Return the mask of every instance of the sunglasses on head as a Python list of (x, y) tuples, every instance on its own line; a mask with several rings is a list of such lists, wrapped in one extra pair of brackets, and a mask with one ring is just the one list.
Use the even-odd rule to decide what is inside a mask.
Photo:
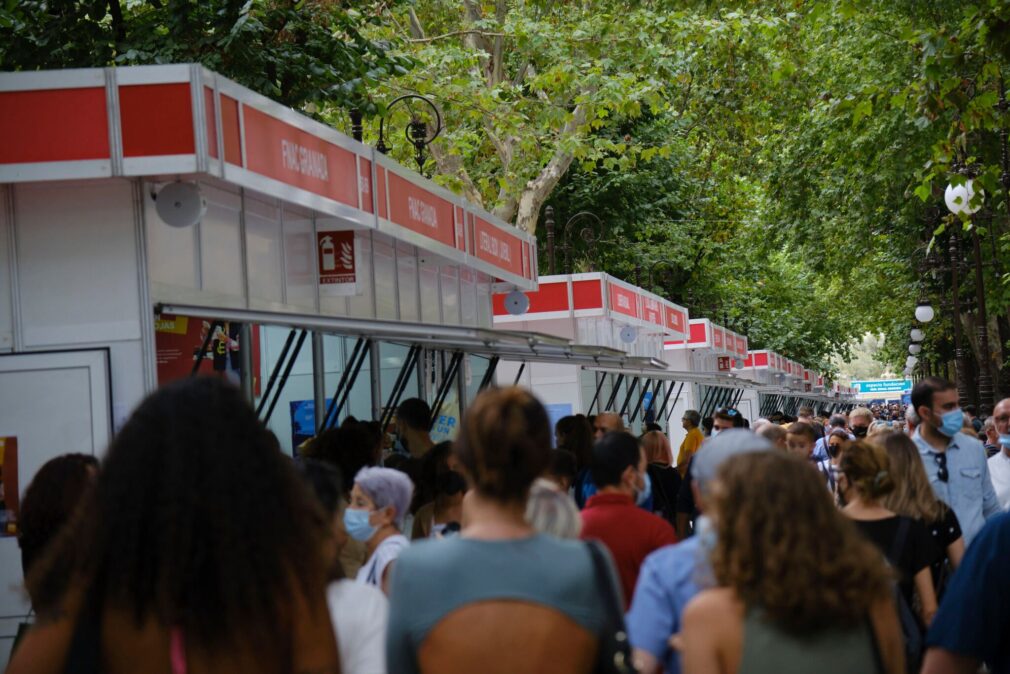
[(933, 453), (933, 457), (935, 462), (938, 467), (938, 479), (944, 483), (948, 482), (949, 476), (949, 472), (947, 466), (947, 459), (945, 453)]

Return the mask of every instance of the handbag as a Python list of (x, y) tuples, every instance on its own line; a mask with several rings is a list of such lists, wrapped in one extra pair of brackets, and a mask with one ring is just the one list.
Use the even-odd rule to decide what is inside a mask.
[(638, 674), (632, 662), (631, 648), (626, 631), (623, 612), (621, 608), (618, 589), (611, 574), (608, 556), (603, 550), (600, 543), (590, 540), (587, 544), (592, 559), (594, 578), (594, 585), (602, 590), (604, 609), (604, 626), (599, 639), (599, 645), (596, 665), (594, 669), (595, 674)]

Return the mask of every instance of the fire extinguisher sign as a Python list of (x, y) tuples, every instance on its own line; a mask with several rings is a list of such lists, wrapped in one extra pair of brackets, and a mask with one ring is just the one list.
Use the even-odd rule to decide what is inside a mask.
[(354, 231), (319, 231), (317, 235), (317, 251), (320, 293), (324, 295), (353, 295), (357, 293)]

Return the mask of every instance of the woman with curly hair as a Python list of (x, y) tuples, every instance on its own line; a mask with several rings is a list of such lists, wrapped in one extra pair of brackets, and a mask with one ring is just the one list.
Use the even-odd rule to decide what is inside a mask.
[(903, 673), (904, 657), (901, 631), (891, 597), (891, 576), (877, 552), (835, 508), (818, 475), (802, 460), (777, 451), (746, 454), (724, 463), (712, 488), (708, 512), (715, 526), (711, 559), (716, 588), (702, 592), (686, 607), (682, 635), (684, 671), (690, 674), (802, 674)]
[(39, 618), (20, 646), (7, 670), (8, 674), (78, 672), (229, 673), (341, 672), (326, 599), (328, 571), (324, 544), (332, 534), (324, 514), (269, 431), (236, 388), (215, 378), (197, 377), (171, 384), (148, 396), (113, 440), (95, 484), (74, 516), (37, 563), (28, 580)]

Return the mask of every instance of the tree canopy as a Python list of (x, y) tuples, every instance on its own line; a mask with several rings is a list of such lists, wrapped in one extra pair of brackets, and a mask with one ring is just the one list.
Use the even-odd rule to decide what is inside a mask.
[[(374, 142), (377, 119), (396, 96), (415, 92), (431, 98), (445, 124), (426, 165), (436, 180), (539, 237), (542, 274), (548, 270), (543, 231), (544, 207), (554, 210), (560, 244), (570, 217), (588, 210), (603, 223), (597, 244), (589, 247), (570, 230), (572, 271), (594, 267), (642, 284), (750, 337), (753, 348), (770, 348), (829, 373), (871, 334), (886, 337), (874, 356), (895, 372), (904, 364), (915, 301), (928, 298), (938, 310), (920, 357), (920, 372), (951, 372), (954, 327), (964, 336), (966, 377), (987, 360), (997, 369), (1005, 393), (1010, 355), (1010, 225), (1010, 170), (1005, 150), (1010, 115), (1004, 94), (1010, 58), (1010, 1), (917, 0), (773, 0), (689, 1), (428, 0), (424, 3), (250, 0), (90, 2), (25, 2), (0, 3), (0, 65), (12, 69), (197, 61), (346, 130), (351, 107), (366, 114), (366, 142)], [(976, 215), (951, 216), (944, 206), (944, 187), (971, 179), (978, 190)], [(973, 253), (977, 238), (991, 347), (986, 354), (977, 335), (980, 321)], [(416, 109), (391, 109), (386, 124), (401, 130)], [(960, 275), (956, 309), (951, 288), (954, 268)], [(406, 160), (412, 150), (398, 142), (392, 151)]]

